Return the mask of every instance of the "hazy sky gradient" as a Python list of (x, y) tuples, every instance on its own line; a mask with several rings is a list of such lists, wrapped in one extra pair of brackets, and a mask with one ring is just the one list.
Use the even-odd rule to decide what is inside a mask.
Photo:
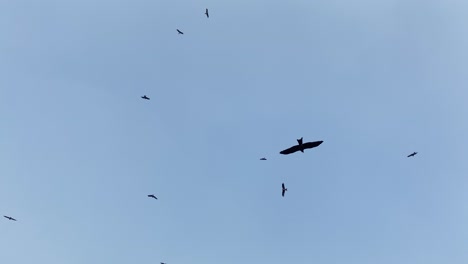
[[(215, 264), (252, 263), (343, 264), (468, 264), (468, 120), (468, 1), (394, 0), (239, 1), (135, 0), (103, 1), (80, 0), (52, 1), (15, 0), (0, 2), (0, 214), (15, 217), (19, 222), (0, 221), (0, 259), (5, 263), (25, 264), (142, 263), (186, 263)], [(278, 154), (301, 137), (306, 141), (324, 140), (318, 148), (285, 156)], [(289, 189), (285, 198), (281, 197), (281, 182)], [(209, 20), (204, 15), (205, 7), (211, 11)], [(405, 158), (413, 151), (420, 152), (413, 158)], [(139, 98), (146, 93), (151, 101)], [(152, 193), (160, 200), (145, 197)], [(186, 34), (178, 36), (176, 27)]]

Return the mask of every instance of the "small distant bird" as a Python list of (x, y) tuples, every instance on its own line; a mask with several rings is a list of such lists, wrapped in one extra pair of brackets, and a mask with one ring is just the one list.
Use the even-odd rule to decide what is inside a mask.
[(207, 7), (206, 10), (205, 14), (207, 17), (208, 19), (209, 17), (209, 15)]
[(178, 29), (176, 29), (179, 34), (185, 34), (183, 32)]
[(413, 153), (407, 156), (407, 157), (411, 157), (415, 156), (418, 152), (413, 152)]
[(161, 262), (159, 263), (164, 264), (165, 264), (167, 263)]
[(151, 194), (146, 196), (149, 196), (147, 197), (153, 198), (157, 200), (157, 197), (155, 195)]
[(264, 158), (259, 159), (262, 160), (267, 160), (267, 159), (263, 157)]
[(284, 183), (282, 183), (282, 195), (284, 198), (285, 192), (287, 191), (287, 187), (286, 189)]
[(150, 98), (145, 95), (140, 97), (143, 99), (150, 100)]
[(286, 155), (299, 151), (301, 151), (303, 154), (305, 149), (314, 148), (318, 146), (323, 143), (323, 141), (319, 141), (303, 143), (303, 139), (302, 137), (299, 139), (297, 139), (298, 145), (291, 147), (280, 152), (280, 154), (282, 154)]
[(3, 216), (9, 220), (16, 221), (17, 221), (17, 220), (13, 218), (8, 216)]

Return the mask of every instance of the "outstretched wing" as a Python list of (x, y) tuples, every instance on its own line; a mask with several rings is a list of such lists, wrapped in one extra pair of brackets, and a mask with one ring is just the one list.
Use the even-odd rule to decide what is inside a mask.
[(283, 198), (284, 197), (285, 191), (283, 188), (282, 193)]
[(308, 142), (303, 144), (304, 149), (314, 148), (318, 146), (324, 142), (322, 141), (317, 141), (313, 142)]
[(294, 145), (296, 146), (291, 147), (280, 152), (280, 154), (284, 154), (285, 155), (293, 153), (300, 150), (300, 146), (298, 145)]
[(283, 182), (282, 185), (282, 189), (285, 189), (285, 186)]

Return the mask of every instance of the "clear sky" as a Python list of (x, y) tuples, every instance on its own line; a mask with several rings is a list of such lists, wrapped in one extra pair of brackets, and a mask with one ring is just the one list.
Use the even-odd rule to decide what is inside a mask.
[[(107, 0), (4, 0), (0, 2), (0, 215), (13, 216), (17, 222), (0, 219), (0, 258), (2, 263), (27, 264), (139, 263), (198, 264), (268, 263), (325, 264), (468, 264), (468, 74), (468, 2), (464, 0), (314, 0), (271, 1)], [(278, 152), (294, 144), (301, 136), (306, 141), (324, 140), (322, 145), (314, 149), (285, 156)], [(285, 198), (281, 197), (281, 182), (288, 188)], [(205, 8), (209, 8), (210, 18), (204, 16)], [(147, 198), (153, 192), (159, 200)], [(150, 101), (139, 98), (146, 93)], [(178, 36), (177, 27), (186, 34)], [(415, 150), (419, 155), (407, 158)]]

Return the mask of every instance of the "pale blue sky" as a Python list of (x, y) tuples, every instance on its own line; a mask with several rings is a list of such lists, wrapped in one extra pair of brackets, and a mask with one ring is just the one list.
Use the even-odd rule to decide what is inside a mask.
[[(386, 0), (247, 1), (127, 0), (110, 1), (72, 0), (63, 1), (3, 0), (0, 6), (0, 215), (14, 216), (19, 222), (0, 221), (0, 259), (5, 263), (25, 264), (142, 263), (183, 263), (218, 264), (248, 263), (347, 264), (468, 264), (468, 120), (468, 1)], [(324, 140), (319, 148), (286, 156), (278, 153), (301, 137), (306, 141)], [(287, 185), (286, 197), (281, 197), (281, 182)], [(211, 11), (209, 20), (203, 15), (205, 7)], [(412, 151), (420, 152), (412, 159), (405, 158)], [(156, 201), (145, 196), (152, 193), (160, 198)], [(140, 98), (144, 93), (152, 99), (148, 102)], [(176, 27), (186, 34), (178, 36)]]

